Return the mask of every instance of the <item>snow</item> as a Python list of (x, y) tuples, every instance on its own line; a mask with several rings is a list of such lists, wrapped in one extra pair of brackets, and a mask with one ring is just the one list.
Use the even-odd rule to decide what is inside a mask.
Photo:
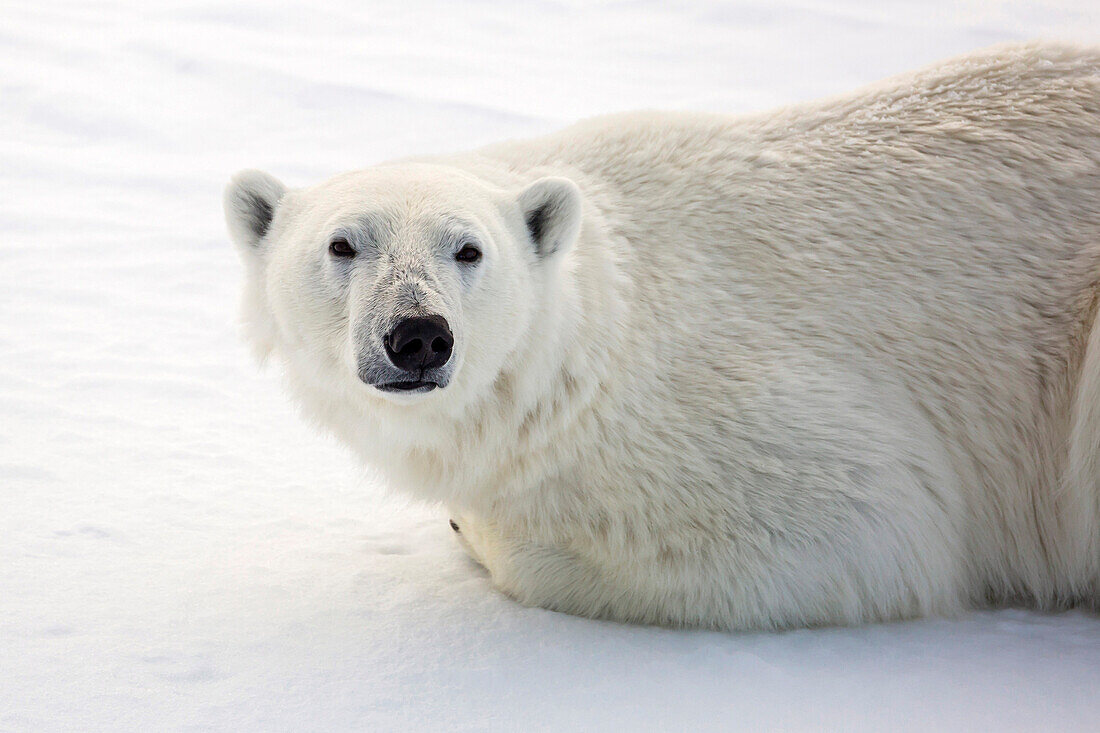
[(775, 634), (723, 634), (622, 626), (520, 607), (491, 590), (488, 579), (457, 547), (443, 511), (394, 499), (338, 446), (299, 420), (272, 370), (258, 371), (237, 338), (236, 301), (241, 270), (222, 227), (220, 190), (233, 170), (260, 166), (296, 186), (390, 157), (449, 150), (545, 131), (584, 115), (644, 107), (748, 111), (834, 92), (997, 41), (1042, 36), (1096, 41), (1100, 8), (1093, 0), (1014, 2), (756, 0), (740, 3), (571, 0), (365, 3), (65, 2), (4, 2), (0, 42), (0, 581), (0, 731), (501, 729), (1048, 728), (1094, 730), (1100, 717), (1100, 618), (1085, 613), (977, 612), (956, 619)]

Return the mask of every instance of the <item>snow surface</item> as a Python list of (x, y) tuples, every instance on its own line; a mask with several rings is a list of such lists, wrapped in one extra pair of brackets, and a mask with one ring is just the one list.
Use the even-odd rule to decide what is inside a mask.
[(458, 550), (442, 510), (394, 500), (339, 447), (300, 422), (273, 373), (257, 370), (236, 337), (236, 300), (241, 269), (224, 233), (220, 202), (222, 184), (239, 167), (262, 167), (297, 185), (398, 155), (457, 149), (543, 131), (592, 113), (643, 107), (746, 111), (831, 93), (996, 41), (1041, 36), (1100, 41), (1100, 5), (1091, 0), (995, 3), (891, 0), (876, 3), (751, 0), (743, 3), (543, 0), (525, 5), (493, 0), (432, 5), (416, 0), (381, 5), (327, 0), (297, 6), (269, 4), (0, 2), (0, 687), (0, 730), (759, 729), (824, 727), (858, 729), (1096, 729), (1100, 722), (1100, 618), (1083, 613), (981, 612), (958, 619), (773, 634), (726, 634), (629, 627), (522, 608), (491, 590), (487, 577)]

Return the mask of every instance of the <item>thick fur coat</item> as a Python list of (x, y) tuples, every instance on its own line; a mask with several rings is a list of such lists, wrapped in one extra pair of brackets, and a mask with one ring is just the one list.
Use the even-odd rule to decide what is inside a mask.
[[(887, 81), (850, 95), (748, 117), (650, 112), (591, 119), (555, 134), (449, 157), (387, 164), (295, 191), (256, 171), (239, 175), (226, 191), (228, 223), (248, 268), (244, 308), (251, 338), (261, 353), (275, 352), (304, 411), (382, 472), (394, 488), (449, 507), (462, 540), (501, 590), (524, 603), (598, 618), (731, 629), (840, 624), (948, 613), (986, 603), (1025, 603), (1042, 607), (1098, 602), (1100, 587), (1100, 50), (1028, 44), (996, 48)], [(453, 331), (454, 353), (426, 393), (395, 394), (376, 387), (391, 329), (410, 313), (438, 315)], [(455, 252), (473, 246), (481, 259), (458, 262)], [(334, 256), (334, 236), (354, 254)]]

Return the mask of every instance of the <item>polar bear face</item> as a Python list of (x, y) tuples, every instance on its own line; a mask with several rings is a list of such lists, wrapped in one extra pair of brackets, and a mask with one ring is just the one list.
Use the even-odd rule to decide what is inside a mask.
[(342, 175), (309, 189), (289, 190), (268, 174), (248, 170), (234, 177), (225, 193), (228, 226), (248, 269), (244, 306), (250, 339), (262, 357), (274, 350), (297, 379), (334, 400), (354, 400), (376, 405), (462, 404), (490, 387), (509, 354), (530, 334), (533, 313), (545, 299), (564, 254), (579, 236), (582, 200), (576, 185), (564, 178), (543, 178), (518, 191), (502, 190), (460, 171), (439, 165), (399, 164)]

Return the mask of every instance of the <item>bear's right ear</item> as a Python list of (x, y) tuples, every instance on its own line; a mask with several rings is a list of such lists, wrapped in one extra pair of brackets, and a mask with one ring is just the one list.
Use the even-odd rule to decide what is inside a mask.
[(287, 190), (283, 184), (269, 174), (256, 170), (244, 170), (235, 175), (225, 189), (223, 202), (226, 219), (230, 235), (242, 252), (255, 253), (270, 228), (277, 207)]

